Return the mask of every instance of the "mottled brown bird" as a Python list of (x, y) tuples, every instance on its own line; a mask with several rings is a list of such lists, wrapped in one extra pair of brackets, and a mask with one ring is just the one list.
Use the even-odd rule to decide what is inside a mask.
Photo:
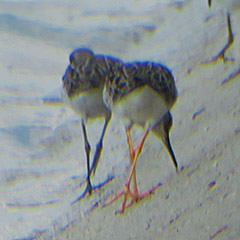
[[(132, 165), (128, 180), (123, 190), (114, 197), (115, 198), (106, 205), (111, 204), (121, 196), (124, 195), (124, 198), (120, 212), (123, 213), (125, 209), (130, 206), (136, 201), (145, 197), (159, 186), (156, 186), (146, 192), (141, 194), (138, 192), (137, 185), (135, 165), (144, 143), (149, 132), (152, 131), (161, 139), (168, 150), (171, 156), (175, 168), (178, 169), (178, 165), (169, 140), (169, 132), (172, 126), (172, 117), (170, 113), (170, 110), (176, 101), (177, 97), (177, 91), (173, 76), (167, 68), (160, 64), (152, 62), (135, 62), (131, 63), (125, 64), (113, 72), (107, 75), (107, 79), (105, 85), (103, 97), (106, 105), (111, 111), (115, 115), (122, 120), (125, 126), (129, 146)], [(138, 125), (143, 127), (146, 129), (145, 133), (136, 148), (136, 150), (133, 149), (132, 140), (130, 134), (130, 130), (133, 125)], [(129, 190), (132, 177), (134, 177), (134, 191)], [(127, 205), (127, 199), (129, 196), (132, 198), (131, 202)]]
[[(111, 116), (111, 112), (105, 105), (103, 101), (103, 90), (106, 76), (111, 69), (113, 72), (115, 68), (123, 63), (119, 60), (111, 57), (100, 55), (95, 55), (90, 49), (81, 48), (74, 51), (70, 56), (70, 63), (62, 79), (63, 83), (63, 88), (62, 95), (64, 100), (81, 118), (81, 122), (84, 140), (87, 163), (87, 190), (91, 195), (92, 189), (90, 178), (92, 172), (95, 172), (101, 155), (104, 136)], [(100, 139), (96, 147), (96, 151), (93, 160), (91, 168), (90, 166), (90, 154), (91, 148), (87, 136), (86, 124), (88, 119), (96, 119), (99, 118), (106, 118)]]

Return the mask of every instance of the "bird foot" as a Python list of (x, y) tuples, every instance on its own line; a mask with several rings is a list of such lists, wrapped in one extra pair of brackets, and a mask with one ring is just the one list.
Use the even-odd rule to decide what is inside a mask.
[(234, 58), (227, 58), (225, 55), (226, 52), (230, 46), (229, 42), (217, 55), (211, 58), (211, 59), (204, 62), (203, 63), (203, 64), (207, 64), (217, 62), (219, 60), (223, 61), (223, 63), (228, 63), (226, 62), (230, 63), (229, 62), (231, 63), (236, 61), (235, 60)]
[(209, 63), (215, 62), (219, 60), (221, 60), (224, 62), (222, 63), (233, 62), (236, 60), (233, 58), (227, 58), (225, 55), (225, 49), (223, 49), (223, 50), (209, 61)]
[[(98, 190), (105, 186), (107, 184), (111, 182), (114, 178), (114, 176), (108, 176), (108, 178), (103, 182), (95, 186), (92, 186), (91, 191), (91, 193), (94, 191)], [(89, 192), (89, 190), (88, 185), (87, 185), (83, 193), (73, 201), (72, 201), (71, 205), (73, 205), (85, 198)], [(92, 195), (90, 194), (89, 194), (90, 197)]]
[[(156, 189), (162, 185), (160, 182), (159, 184), (153, 187), (149, 190), (141, 194), (137, 191), (132, 192), (127, 184), (126, 184), (120, 192), (116, 194), (114, 198), (109, 202), (104, 205), (104, 207), (111, 205), (112, 203), (116, 201), (122, 196), (124, 196), (124, 198), (122, 204), (122, 208), (115, 213), (118, 214), (123, 214), (125, 210), (126, 209), (130, 207), (136, 202), (139, 200), (140, 200), (153, 193)], [(127, 204), (128, 197), (132, 198), (131, 201)]]

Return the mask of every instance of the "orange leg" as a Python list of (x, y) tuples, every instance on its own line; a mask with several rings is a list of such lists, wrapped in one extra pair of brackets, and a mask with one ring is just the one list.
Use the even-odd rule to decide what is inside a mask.
[[(141, 140), (137, 146), (136, 151), (135, 149), (135, 153), (132, 160), (132, 165), (128, 180), (127, 185), (125, 185), (129, 188), (128, 189), (130, 188), (130, 184), (132, 177), (133, 174), (136, 178), (136, 172), (135, 167), (137, 159), (140, 154), (145, 141), (147, 136), (148, 136), (149, 132), (149, 130), (147, 130)], [(137, 189), (137, 184), (134, 180), (134, 183), (136, 186)], [(130, 139), (131, 141), (131, 138)], [(138, 195), (138, 192), (137, 193)]]
[[(126, 128), (126, 132), (129, 148), (131, 161), (133, 165), (133, 163), (135, 155), (135, 151), (134, 151), (131, 137), (130, 132), (130, 128)], [(138, 194), (137, 184), (136, 175), (136, 170), (134, 167), (133, 171), (134, 179), (134, 194)]]
[[(110, 202), (105, 205), (109, 205), (111, 204), (123, 195), (124, 195), (124, 197), (121, 210), (117, 211), (120, 213), (124, 213), (124, 210), (129, 207), (133, 205), (134, 203), (140, 199), (142, 199), (152, 193), (155, 189), (159, 187), (161, 185), (158, 185), (154, 187), (146, 192), (141, 194), (138, 193), (137, 187), (136, 176), (136, 172), (135, 167), (137, 159), (140, 154), (145, 141), (147, 136), (148, 136), (150, 130), (147, 130), (138, 145), (135, 151), (133, 150), (132, 143), (130, 135), (130, 129), (126, 130), (129, 142), (130, 154), (130, 155), (132, 159), (132, 165), (130, 173), (128, 179), (127, 183), (121, 191), (117, 194), (115, 196)], [(134, 177), (134, 192), (133, 194), (130, 190), (130, 185), (132, 177), (133, 175)], [(128, 205), (127, 204), (127, 199), (129, 195), (132, 199)]]

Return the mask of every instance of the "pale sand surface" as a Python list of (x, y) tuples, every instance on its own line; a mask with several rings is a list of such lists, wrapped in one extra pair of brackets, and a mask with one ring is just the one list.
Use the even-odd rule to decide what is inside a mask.
[[(170, 163), (169, 158), (159, 147), (159, 142), (154, 137), (150, 136), (138, 164), (137, 171), (141, 189), (146, 189), (161, 179), (165, 171), (173, 172), (163, 181), (163, 185), (152, 196), (141, 201), (126, 211), (124, 215), (114, 215), (115, 211), (121, 207), (121, 201), (106, 208), (101, 208), (102, 202), (79, 221), (69, 225), (66, 229), (62, 229), (53, 239), (239, 239), (240, 231), (239, 174), (239, 115), (239, 102), (238, 98), (239, 92), (239, 77), (235, 81), (223, 86), (219, 86), (218, 81), (214, 81), (215, 85), (212, 90), (207, 87), (196, 86), (203, 89), (191, 97), (192, 101), (201, 98), (201, 92), (205, 92), (201, 106), (196, 102), (197, 108), (204, 107), (204, 111), (193, 120), (194, 111), (186, 108), (188, 96), (181, 95), (178, 104), (174, 111), (175, 123), (172, 136), (174, 148), (180, 164), (184, 157), (193, 160), (180, 173), (175, 174)], [(100, 192), (94, 194), (95, 201), (104, 199), (108, 195), (113, 196), (111, 192), (117, 192), (126, 180), (126, 175), (124, 179), (116, 179), (119, 183), (111, 183)], [(200, 67), (185, 79), (190, 85), (191, 78), (204, 82), (204, 78), (199, 78), (198, 74), (207, 68)], [(185, 111), (185, 116), (183, 120), (178, 119), (178, 115)], [(74, 208), (80, 215), (81, 209)], [(83, 201), (89, 201), (88, 197)], [(211, 76), (210, 70), (207, 75)]]
[[(1, 143), (0, 232), (0, 239), (158, 239), (223, 239), (240, 239), (240, 152), (239, 148), (240, 132), (240, 75), (232, 79), (228, 77), (240, 68), (240, 32), (238, 25), (240, 18), (240, 11), (236, 11), (232, 16), (235, 39), (233, 47), (227, 52), (227, 56), (236, 60), (227, 64), (222, 62), (203, 64), (218, 52), (227, 40), (226, 16), (217, 9), (207, 10), (207, 4), (197, 0), (181, 1), (185, 4), (159, 4), (159, 1), (149, 1), (148, 6), (142, 1), (124, 1), (119, 5), (107, 1), (97, 6), (91, 1), (74, 2), (52, 1), (34, 3), (23, 1), (1, 3), (0, 28), (0, 68), (2, 75), (0, 80), (1, 120), (0, 139)], [(75, 114), (61, 103), (47, 103), (41, 100), (47, 95), (51, 100), (58, 95), (62, 75), (68, 63), (68, 55), (75, 48), (81, 46), (89, 47), (98, 53), (109, 54), (121, 58), (126, 61), (139, 60), (152, 60), (161, 62), (173, 70), (179, 94), (178, 100), (172, 111), (174, 122), (171, 138), (177, 160), (182, 170), (176, 174), (169, 156), (159, 140), (151, 133), (148, 138), (137, 164), (137, 173), (140, 192), (144, 191), (161, 182), (162, 186), (152, 195), (129, 208), (123, 215), (115, 215), (116, 211), (121, 208), (121, 200), (103, 209), (104, 203), (111, 199), (125, 184), (129, 171), (129, 156), (126, 138), (123, 126), (113, 117), (105, 138), (104, 149), (96, 174), (92, 179), (95, 186), (113, 177), (112, 181), (74, 205), (70, 205), (84, 190), (84, 180), (86, 172), (84, 151), (81, 130)], [(88, 124), (89, 137), (93, 150), (104, 121), (95, 121)], [(133, 133), (134, 145), (138, 141), (143, 129), (134, 128)]]
[[(108, 207), (101, 208), (107, 196), (110, 200), (126, 181), (126, 176), (117, 178), (111, 183), (90, 197), (93, 202), (100, 201), (99, 205), (92, 209), (80, 220), (71, 224), (66, 229), (62, 229), (51, 239), (225, 239), (240, 239), (240, 206), (239, 199), (240, 195), (239, 188), (240, 173), (239, 152), (239, 82), (239, 77), (224, 85), (220, 84), (227, 74), (219, 67), (220, 63), (211, 67), (201, 66), (196, 67), (190, 75), (185, 78), (183, 84), (179, 86), (180, 94), (177, 105), (173, 111), (175, 122), (172, 137), (173, 144), (178, 161), (181, 166), (186, 159), (190, 159), (189, 163), (185, 165), (182, 171), (176, 174), (165, 150), (159, 147), (159, 142), (153, 135), (149, 137), (137, 166), (137, 172), (141, 190), (147, 189), (162, 180), (163, 185), (151, 196), (141, 201), (129, 209), (122, 215), (115, 215), (116, 210), (121, 208), (121, 200)], [(74, 211), (81, 215), (81, 203), (75, 206)], [(108, 135), (106, 143), (110, 142), (112, 138)], [(166, 175), (168, 171), (168, 175), (165, 179), (161, 176)], [(39, 239), (46, 239), (43, 234)], [(202, 111), (197, 115), (193, 115), (198, 111)], [(82, 201), (90, 201), (89, 197)], [(127, 156), (122, 161), (128, 161)], [(189, 105), (189, 98), (193, 104)], [(183, 91), (188, 88), (187, 93)], [(212, 79), (211, 84), (208, 79)], [(184, 115), (184, 118), (178, 117)]]

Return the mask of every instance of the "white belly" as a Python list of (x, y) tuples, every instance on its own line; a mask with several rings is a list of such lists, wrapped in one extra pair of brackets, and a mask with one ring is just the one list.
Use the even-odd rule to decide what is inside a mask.
[(103, 117), (107, 115), (108, 111), (106, 108), (104, 102), (103, 104), (102, 90), (98, 89), (92, 89), (94, 90), (89, 90), (80, 94), (77, 96), (70, 99), (67, 95), (64, 89), (63, 92), (63, 99), (66, 103), (72, 107), (75, 112), (79, 114), (82, 118), (86, 119), (91, 119), (101, 117)]
[(168, 112), (169, 108), (166, 103), (164, 99), (156, 92), (148, 86), (143, 87), (139, 88), (130, 93), (119, 101), (115, 103), (112, 109), (113, 114), (122, 119), (126, 125), (135, 124), (143, 126), (152, 127), (156, 122), (160, 121), (163, 116)]

